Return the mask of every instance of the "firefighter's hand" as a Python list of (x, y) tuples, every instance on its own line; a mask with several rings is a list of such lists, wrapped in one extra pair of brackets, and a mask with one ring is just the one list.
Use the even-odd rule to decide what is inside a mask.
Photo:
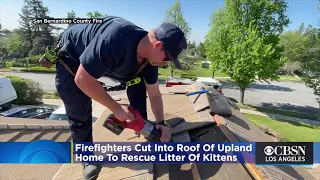
[(128, 106), (122, 105), (121, 104), (119, 108), (115, 110), (114, 114), (117, 119), (121, 121), (124, 121), (128, 119), (128, 120), (133, 119), (136, 117), (129, 111)]
[(49, 69), (54, 65), (49, 61), (43, 58), (44, 59), (40, 60), (40, 65)]
[(160, 141), (163, 142), (169, 142), (171, 139), (171, 131), (168, 127), (161, 125), (156, 125), (156, 128), (161, 130), (162, 135), (161, 136)]

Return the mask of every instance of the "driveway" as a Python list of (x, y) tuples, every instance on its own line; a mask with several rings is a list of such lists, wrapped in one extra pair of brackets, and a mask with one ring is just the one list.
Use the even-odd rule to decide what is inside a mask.
[[(315, 112), (319, 113), (319, 106), (316, 100), (317, 97), (313, 93), (313, 89), (306, 87), (305, 83), (285, 82), (278, 82), (274, 81), (269, 84), (265, 82), (263, 83), (259, 82), (253, 83), (245, 90), (244, 99), (244, 104), (256, 105), (266, 107), (280, 107), (284, 109), (315, 113)], [(240, 101), (240, 91), (238, 87), (232, 82), (225, 82), (223, 85), (223, 90), (224, 94), (228, 97), (234, 98), (236, 101)]]

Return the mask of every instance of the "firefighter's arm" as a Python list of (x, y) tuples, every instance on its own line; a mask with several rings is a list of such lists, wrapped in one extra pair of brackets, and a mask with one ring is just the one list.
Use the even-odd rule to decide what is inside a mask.
[(164, 116), (163, 103), (161, 93), (159, 89), (159, 85), (157, 81), (155, 84), (147, 84), (146, 82), (146, 87), (150, 101), (152, 110), (158, 124), (156, 127), (161, 130), (162, 134), (160, 139), (162, 143), (163, 142), (169, 142), (171, 138), (171, 130), (165, 126), (164, 125)]
[(75, 82), (80, 89), (88, 96), (100, 103), (108, 108), (112, 111), (118, 108), (119, 108), (119, 104), (114, 100), (112, 98), (105, 90), (97, 80), (88, 73), (82, 65), (80, 65), (75, 77)]
[(145, 82), (147, 91), (151, 105), (152, 110), (157, 122), (158, 123), (163, 121), (164, 119), (163, 103), (161, 93), (159, 89), (159, 85), (157, 81), (155, 84), (148, 84), (146, 83)]

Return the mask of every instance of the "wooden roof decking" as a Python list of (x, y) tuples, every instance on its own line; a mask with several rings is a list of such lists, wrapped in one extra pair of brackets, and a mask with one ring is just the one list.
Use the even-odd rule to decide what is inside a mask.
[(71, 141), (71, 134), (69, 128), (68, 122), (66, 121), (42, 120), (36, 119), (14, 118), (10, 118), (0, 117), (0, 142), (29, 142), (38, 140), (42, 139), (46, 139), (55, 141), (60, 142), (67, 142)]

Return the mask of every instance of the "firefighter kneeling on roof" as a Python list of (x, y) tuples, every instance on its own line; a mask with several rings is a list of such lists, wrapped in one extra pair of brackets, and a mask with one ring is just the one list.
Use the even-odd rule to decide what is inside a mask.
[[(103, 24), (76, 24), (66, 30), (61, 36), (59, 43), (59, 48), (69, 41), (70, 43), (65, 49), (61, 58), (66, 65), (71, 69), (75, 76), (62, 64), (58, 61), (56, 64), (56, 88), (65, 106), (69, 120), (72, 137), (74, 142), (92, 142), (92, 99), (100, 103), (109, 109), (121, 121), (134, 118), (129, 111), (127, 106), (123, 106), (114, 100), (97, 80), (102, 76), (106, 76), (119, 81), (125, 85), (127, 81), (130, 81), (143, 64), (147, 65), (136, 75), (142, 79), (140, 83), (127, 87), (127, 93), (131, 106), (140, 112), (143, 118), (147, 120), (146, 93), (148, 93), (153, 113), (155, 117), (162, 135), (160, 139), (163, 142), (168, 142), (171, 138), (171, 134), (170, 129), (164, 126), (164, 119), (163, 104), (158, 83), (158, 66), (167, 64), (169, 61), (173, 61), (179, 70), (182, 67), (177, 58), (183, 49), (187, 49), (187, 43), (183, 32), (175, 25), (168, 23), (164, 23), (150, 32), (148, 32), (129, 21), (120, 17), (106, 16)], [(84, 175), (85, 179), (96, 179), (101, 169), (102, 165), (84, 163)]]

